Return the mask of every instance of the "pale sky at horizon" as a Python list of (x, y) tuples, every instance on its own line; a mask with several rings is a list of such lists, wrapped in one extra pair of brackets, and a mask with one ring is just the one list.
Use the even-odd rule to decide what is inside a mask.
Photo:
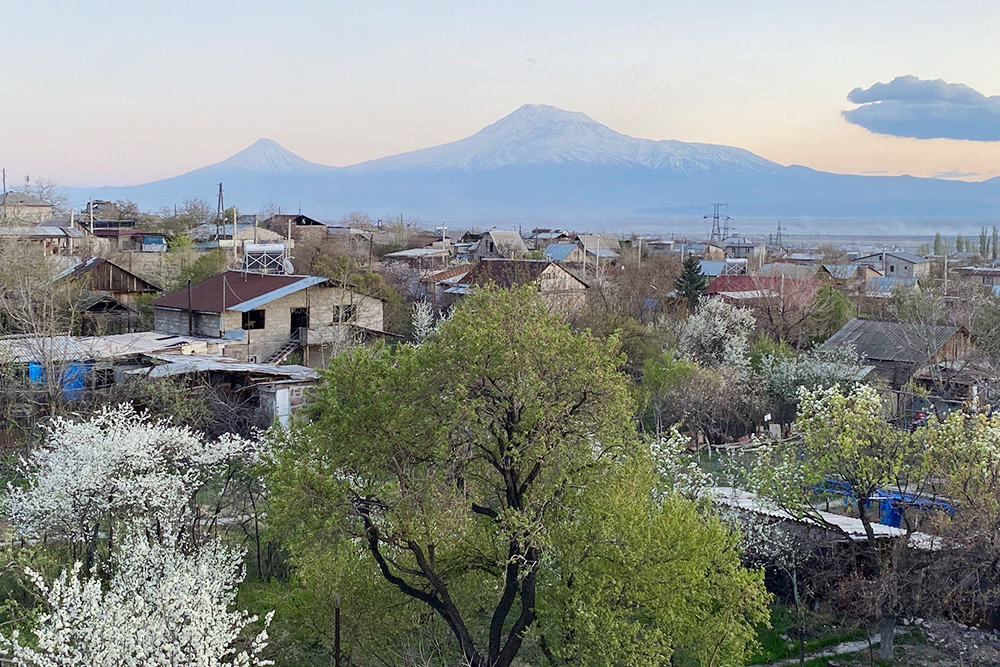
[(488, 3), (464, 1), (359, 3), (230, 1), (153, 3), (149, 2), (3, 1), (0, 57), (5, 66), (0, 122), (0, 165), (7, 168), (9, 184), (26, 173), (68, 185), (134, 184), (168, 177), (224, 159), (264, 136), (309, 160), (339, 166), (464, 138), (526, 103), (543, 103), (582, 112), (620, 132), (639, 137), (717, 143), (743, 147), (773, 161), (844, 173), (932, 174), (961, 171), (974, 180), (1000, 175), (1000, 142), (910, 139), (873, 134), (843, 119), (841, 112), (858, 106), (846, 100), (849, 91), (906, 75), (963, 83), (988, 96), (1000, 95), (1000, 5), (988, 2), (871, 2), (663, 1)]

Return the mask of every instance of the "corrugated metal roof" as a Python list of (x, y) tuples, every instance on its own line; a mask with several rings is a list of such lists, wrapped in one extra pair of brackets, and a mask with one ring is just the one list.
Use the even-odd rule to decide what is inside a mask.
[(704, 260), (700, 260), (699, 264), (703, 275), (711, 277), (716, 277), (721, 275), (725, 272), (726, 266), (726, 262), (722, 261)]
[[(751, 492), (731, 487), (715, 487), (710, 490), (715, 502), (723, 505), (789, 522), (804, 524), (810, 523), (760, 498)], [(861, 519), (816, 509), (817, 516), (828, 526), (835, 526), (853, 541), (863, 541), (867, 539), (867, 530)], [(909, 534), (910, 543), (917, 549), (932, 550), (940, 548), (940, 539), (925, 533), (914, 532)], [(907, 530), (889, 526), (879, 523), (875, 523), (870, 525), (876, 539), (907, 538)]]
[(579, 247), (576, 243), (552, 243), (547, 246), (544, 253), (546, 258), (555, 261), (565, 261), (575, 249)]
[[(240, 306), (252, 301), (256, 303), (266, 303), (276, 297), (271, 297), (259, 302), (258, 298), (265, 297), (285, 288), (298, 284), (305, 279), (312, 279), (312, 283), (300, 285), (290, 292), (282, 292), (281, 296), (298, 290), (313, 284), (319, 284), (327, 279), (308, 276), (266, 274), (232, 270), (204, 280), (191, 286), (190, 308), (194, 311), (220, 313), (224, 310), (241, 310)], [(187, 310), (189, 306), (187, 288), (183, 288), (153, 301), (154, 307)]]
[(274, 365), (250, 363), (223, 356), (163, 354), (148, 354), (149, 358), (162, 362), (162, 365), (134, 370), (128, 373), (153, 377), (160, 377), (213, 371), (220, 372), (232, 372), (285, 377), (298, 380), (311, 380), (320, 378), (318, 372), (305, 366), (295, 365)]
[(66, 237), (64, 238), (81, 238), (85, 235), (80, 230), (73, 228), (51, 227), (39, 227), (0, 227), (0, 236), (14, 237), (35, 238)]
[(960, 331), (960, 327), (949, 325), (924, 325), (870, 320), (862, 318), (855, 318), (849, 322), (822, 345), (820, 349), (833, 349), (852, 345), (859, 355), (869, 360), (909, 363), (924, 363), (929, 359), (954, 335)]
[(226, 341), (217, 339), (190, 337), (155, 331), (92, 337), (56, 336), (13, 336), (0, 338), (0, 361), (22, 363), (33, 361), (53, 361), (57, 362), (97, 360), (106, 360), (172, 349), (198, 347), (205, 345), (225, 345)]
[(861, 267), (859, 265), (847, 264), (824, 264), (823, 268), (830, 274), (832, 278), (839, 280), (845, 280), (853, 277)]
[(891, 297), (894, 290), (907, 287), (918, 287), (917, 279), (913, 278), (907, 278), (878, 276), (869, 278), (867, 282), (865, 291), (867, 296), (874, 297)]
[(434, 257), (446, 257), (450, 255), (449, 250), (442, 248), (414, 248), (385, 254), (386, 258), (411, 258)]

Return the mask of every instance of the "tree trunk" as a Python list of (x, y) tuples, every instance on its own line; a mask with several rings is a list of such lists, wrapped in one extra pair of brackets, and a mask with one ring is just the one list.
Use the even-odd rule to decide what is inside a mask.
[(890, 662), (893, 660), (894, 648), (894, 632), (897, 620), (894, 615), (884, 615), (881, 621), (880, 628), (880, 637), (879, 658)]

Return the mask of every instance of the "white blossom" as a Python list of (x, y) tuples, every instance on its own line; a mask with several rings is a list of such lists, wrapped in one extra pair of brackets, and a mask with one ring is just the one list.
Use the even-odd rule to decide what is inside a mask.
[(237, 642), (244, 630), (258, 619), (244, 611), (233, 610), (237, 587), (243, 576), (241, 553), (213, 540), (193, 553), (185, 553), (177, 541), (148, 540), (139, 529), (131, 528), (113, 560), (113, 573), (105, 591), (95, 573), (82, 577), (80, 562), (48, 585), (38, 573), (27, 571), (48, 607), (34, 629), (35, 642), (24, 642), (16, 631), (7, 643), (15, 664), (30, 667), (261, 667), (274, 664), (260, 656), (268, 641), (267, 629), (273, 612), (266, 616), (263, 630), (249, 641), (249, 647), (239, 651)]
[(832, 349), (815, 350), (799, 355), (769, 355), (763, 358), (761, 366), (761, 375), (766, 389), (771, 396), (788, 403), (795, 403), (798, 399), (800, 388), (804, 387), (808, 389), (827, 388), (837, 384), (848, 385), (855, 381), (861, 368), (862, 360), (851, 345)]
[(432, 306), (426, 301), (422, 300), (414, 302), (412, 310), (412, 324), (414, 339), (417, 344), (421, 343), (433, 333), (435, 329), (434, 316)]
[(698, 464), (687, 452), (688, 437), (681, 434), (676, 425), (671, 428), (668, 436), (655, 439), (650, 447), (661, 481), (661, 488), (667, 493), (677, 493), (690, 498), (698, 498), (714, 485), (710, 474), (701, 468)]
[(682, 353), (704, 366), (713, 367), (724, 366), (742, 370), (747, 365), (751, 334), (755, 324), (754, 315), (748, 310), (731, 305), (720, 299), (703, 298), (696, 312), (682, 324), (679, 333), (679, 346)]
[(88, 541), (104, 520), (142, 518), (151, 524), (173, 521), (185, 510), (205, 481), (232, 462), (256, 460), (260, 453), (260, 443), (229, 434), (216, 441), (207, 441), (189, 428), (173, 426), (164, 421), (154, 421), (126, 404), (104, 410), (83, 422), (58, 417), (46, 427), (46, 442), (21, 459), (21, 469), (27, 482), (23, 487), (9, 483), (3, 507), (17, 533), (23, 537), (38, 538), (45, 534), (60, 535), (71, 541)]

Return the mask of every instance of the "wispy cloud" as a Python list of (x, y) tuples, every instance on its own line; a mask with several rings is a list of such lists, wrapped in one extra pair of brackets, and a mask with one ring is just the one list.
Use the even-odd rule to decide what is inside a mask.
[(971, 172), (952, 169), (952, 170), (937, 172), (932, 177), (942, 179), (957, 179), (981, 175), (977, 172)]
[(977, 141), (1000, 141), (1000, 96), (987, 96), (964, 84), (946, 82), (942, 80), (927, 80), (910, 75), (897, 77), (888, 83), (877, 83), (866, 89), (859, 87), (848, 93), (848, 100), (862, 106), (841, 112), (845, 119), (874, 133), (893, 136), (923, 139), (942, 138)]

